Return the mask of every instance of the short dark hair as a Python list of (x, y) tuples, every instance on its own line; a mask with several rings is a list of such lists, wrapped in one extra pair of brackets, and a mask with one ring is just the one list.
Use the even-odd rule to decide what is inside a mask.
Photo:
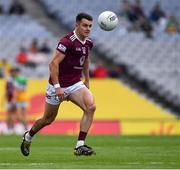
[(93, 17), (90, 15), (86, 13), (80, 12), (82, 13), (77, 14), (76, 18), (76, 22), (78, 22), (82, 20), (82, 19), (86, 19), (90, 21), (93, 21)]

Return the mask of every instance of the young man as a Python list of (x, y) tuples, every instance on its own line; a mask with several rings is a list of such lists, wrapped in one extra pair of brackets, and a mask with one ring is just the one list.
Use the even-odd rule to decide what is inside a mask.
[[(96, 108), (92, 94), (89, 89), (89, 67), (88, 50), (92, 48), (93, 44), (91, 40), (88, 39), (88, 37), (92, 27), (92, 17), (85, 13), (81, 13), (76, 16), (76, 26), (74, 31), (68, 34), (60, 40), (55, 53), (49, 65), (50, 73), (49, 84), (46, 93), (46, 98), (45, 111), (43, 117), (36, 121), (30, 130), (24, 134), (23, 141), (21, 145), (21, 151), (24, 156), (28, 156), (30, 152), (30, 146), (32, 138), (39, 130), (46, 126), (50, 124), (55, 120), (58, 110), (60, 103), (65, 100), (69, 100), (73, 103), (80, 107), (84, 112), (83, 116), (80, 122), (80, 130), (76, 146), (74, 150), (74, 155), (91, 155), (95, 153), (93, 149), (84, 144), (85, 139), (93, 120), (93, 116)], [(82, 72), (86, 81), (84, 83), (80, 80)]]
[(17, 69), (17, 75), (14, 81), (15, 81), (14, 86), (15, 86), (15, 90), (16, 106), (18, 114), (17, 117), (18, 115), (18, 120), (23, 124), (24, 128), (25, 129), (27, 130), (28, 129), (27, 120), (27, 108), (28, 104), (27, 99), (27, 79), (23, 76), (21, 74), (21, 70), (19, 69)]
[(26, 128), (27, 130), (26, 112), (26, 107), (27, 103), (26, 98), (26, 79), (20, 75), (20, 69), (18, 68), (13, 68), (10, 70), (10, 74), (7, 79), (6, 87), (6, 91), (7, 109), (7, 122), (8, 132), (6, 132), (10, 134), (12, 133), (16, 133), (15, 128), (15, 123), (17, 120), (21, 122), (23, 125), (25, 130)]
[(15, 98), (15, 88), (14, 83), (16, 75), (17, 77), (17, 72), (15, 68), (12, 68), (10, 71), (8, 78), (7, 76), (6, 87), (6, 91), (5, 96), (6, 94), (7, 108), (7, 125), (8, 129), (7, 133), (10, 134), (11, 134), (15, 133), (14, 126), (17, 115), (16, 101)]

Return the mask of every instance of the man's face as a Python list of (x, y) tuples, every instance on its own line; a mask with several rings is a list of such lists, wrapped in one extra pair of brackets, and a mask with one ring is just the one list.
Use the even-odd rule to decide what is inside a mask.
[(83, 19), (76, 24), (76, 28), (79, 34), (85, 38), (88, 37), (90, 32), (92, 28), (92, 21), (90, 21), (86, 19), (83, 18)]

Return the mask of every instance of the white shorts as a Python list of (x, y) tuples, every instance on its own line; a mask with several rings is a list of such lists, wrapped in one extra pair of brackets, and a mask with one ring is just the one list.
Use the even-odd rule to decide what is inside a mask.
[[(53, 85), (49, 84), (48, 84), (46, 92), (46, 102), (52, 105), (57, 105), (61, 103), (62, 102), (55, 94), (55, 89)], [(64, 88), (64, 97), (66, 98), (71, 94), (76, 91), (82, 88), (86, 87), (82, 81), (79, 82), (74, 84), (74, 85)]]
[(28, 105), (27, 102), (17, 102), (16, 105), (17, 108), (27, 108)]
[(8, 102), (7, 105), (7, 110), (9, 111), (16, 110), (16, 104), (12, 102)]

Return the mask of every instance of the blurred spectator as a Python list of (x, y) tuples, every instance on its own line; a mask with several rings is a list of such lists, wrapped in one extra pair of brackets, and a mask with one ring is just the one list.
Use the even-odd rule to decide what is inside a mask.
[[(48, 41), (46, 40), (43, 44), (43, 45), (39, 50), (38, 44), (38, 40), (36, 39), (34, 39), (31, 44), (28, 50), (29, 54), (28, 52), (28, 62), (31, 63), (31, 66), (35, 67), (41, 64), (42, 64), (46, 63), (48, 59), (46, 54), (50, 52), (51, 50), (49, 46), (48, 45)], [(28, 66), (30, 66), (29, 63)]]
[(9, 64), (7, 60), (4, 58), (0, 60), (0, 77), (3, 77), (4, 78), (8, 76), (10, 72), (11, 68), (11, 64)]
[(156, 29), (156, 32), (161, 33), (165, 31), (167, 23), (167, 18), (163, 17), (161, 17), (158, 22)]
[(33, 60), (37, 60), (36, 58), (36, 54), (32, 53), (27, 53), (25, 48), (23, 46), (22, 48), (21, 46), (20, 51), (17, 55), (16, 58), (16, 62), (20, 64), (28, 67), (35, 68), (37, 65), (35, 61)]
[(153, 36), (153, 27), (150, 21), (147, 17), (141, 17), (139, 23), (140, 21), (140, 27), (141, 29), (144, 33), (147, 38), (152, 38)]
[(31, 44), (29, 48), (29, 52), (33, 53), (37, 53), (39, 51), (38, 44), (38, 40), (36, 39), (34, 39)]
[(142, 30), (141, 26), (140, 25), (142, 21), (143, 20), (141, 19), (146, 17), (144, 11), (143, 6), (142, 8), (141, 2), (140, 0), (136, 0), (134, 4), (131, 4), (128, 0), (124, 0), (123, 3), (123, 11), (122, 13), (124, 17), (125, 15), (125, 18), (132, 24), (128, 27), (128, 31), (138, 31)]
[[(28, 53), (28, 62), (31, 63), (31, 66), (33, 62), (33, 67), (37, 66), (41, 64), (45, 64), (48, 59), (46, 55), (42, 53)], [(30, 66), (29, 64), (28, 66)]]
[(0, 4), (0, 15), (4, 14), (3, 6)]
[(130, 4), (128, 0), (124, 0), (122, 6), (122, 11), (121, 15), (125, 17), (126, 19), (132, 23), (133, 23), (138, 20), (138, 18), (133, 9), (133, 6)]
[(51, 49), (48, 44), (48, 40), (45, 40), (41, 47), (40, 48), (40, 52), (47, 54), (49, 54), (51, 51)]
[(102, 61), (98, 60), (100, 61), (97, 61), (97, 65), (96, 65), (94, 70), (93, 75), (95, 78), (104, 78), (108, 77), (108, 72), (106, 68), (103, 64)]
[(18, 1), (17, 0), (13, 0), (9, 10), (9, 14), (16, 14), (21, 15), (25, 13), (25, 9), (23, 5)]
[(109, 76), (113, 78), (119, 78), (120, 76), (124, 74), (125, 70), (125, 66), (123, 65), (115, 65), (109, 72)]
[(142, 8), (141, 0), (136, 0), (132, 7), (133, 7), (133, 10), (138, 19), (141, 17), (144, 17), (145, 16), (143, 6)]
[(156, 22), (158, 22), (160, 18), (164, 18), (166, 15), (164, 11), (162, 9), (160, 5), (160, 3), (156, 3), (153, 8), (151, 12), (150, 13), (150, 17), (151, 21)]
[(26, 64), (28, 61), (28, 56), (27, 56), (25, 48), (21, 47), (20, 50), (21, 51), (17, 54), (16, 58), (16, 62), (20, 64)]
[(175, 33), (179, 32), (179, 24), (177, 19), (175, 15), (170, 15), (167, 21), (167, 24), (165, 30), (167, 33)]
[(20, 51), (17, 55), (16, 58), (16, 62), (22, 65), (26, 65), (24, 66), (35, 68), (37, 66), (35, 62), (31, 61), (31, 57), (29, 57), (29, 56), (26, 52), (26, 50), (23, 46), (22, 48), (21, 46)]

